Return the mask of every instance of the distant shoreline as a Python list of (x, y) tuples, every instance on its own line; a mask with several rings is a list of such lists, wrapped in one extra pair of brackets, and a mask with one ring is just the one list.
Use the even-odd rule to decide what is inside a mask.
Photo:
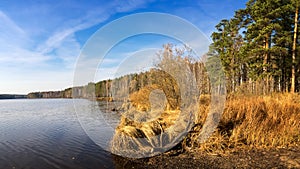
[(13, 94), (0, 94), (0, 100), (3, 99), (27, 99), (27, 95)]

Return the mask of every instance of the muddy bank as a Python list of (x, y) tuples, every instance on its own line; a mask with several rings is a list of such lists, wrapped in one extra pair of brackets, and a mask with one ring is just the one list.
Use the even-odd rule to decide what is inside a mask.
[(242, 149), (220, 154), (209, 154), (201, 152), (193, 153), (182, 153), (174, 151), (170, 152), (157, 156), (149, 158), (141, 159), (129, 159), (125, 158), (115, 157), (116, 164), (115, 168), (119, 169), (124, 168), (136, 168), (147, 168), (152, 169), (160, 168), (164, 169), (187, 168), (193, 169), (196, 168), (225, 168), (223, 169), (232, 168), (300, 168), (300, 147), (299, 146), (290, 148), (270, 149), (251, 149), (253, 150)]

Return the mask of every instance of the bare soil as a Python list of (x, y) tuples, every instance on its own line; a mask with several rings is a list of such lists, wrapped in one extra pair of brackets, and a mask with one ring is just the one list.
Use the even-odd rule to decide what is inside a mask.
[(119, 169), (124, 168), (132, 168), (136, 169), (140, 168), (159, 169), (178, 169), (185, 168), (183, 169), (210, 168), (220, 168), (224, 169), (231, 168), (263, 168), (261, 169), (274, 168), (278, 169), (285, 168), (300, 168), (300, 147), (299, 146), (290, 148), (268, 149), (242, 149), (220, 154), (214, 154), (202, 152), (192, 153), (183, 153), (176, 151), (168, 152), (159, 156), (149, 158), (141, 159), (130, 159), (115, 157), (116, 163), (115, 168)]

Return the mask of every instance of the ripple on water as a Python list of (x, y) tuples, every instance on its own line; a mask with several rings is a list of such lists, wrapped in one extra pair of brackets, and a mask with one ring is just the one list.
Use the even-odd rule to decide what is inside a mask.
[[(0, 140), (0, 168), (26, 168), (37, 169), (42, 168), (46, 169), (59, 168), (70, 168), (74, 169), (95, 168), (113, 168), (113, 163), (110, 154), (106, 152), (98, 146), (86, 135), (76, 117), (73, 106), (73, 100), (63, 99), (48, 99), (34, 100), (18, 100), (0, 101), (1, 112), (0, 115), (0, 131), (1, 135)], [(83, 104), (91, 104), (84, 99)], [(77, 102), (81, 102), (80, 100), (76, 100)], [(94, 117), (86, 117), (92, 119)]]

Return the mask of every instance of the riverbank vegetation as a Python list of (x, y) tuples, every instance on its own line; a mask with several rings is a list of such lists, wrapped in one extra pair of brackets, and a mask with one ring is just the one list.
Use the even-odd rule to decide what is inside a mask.
[[(209, 111), (216, 105), (211, 102), (212, 96), (209, 92), (212, 92), (212, 86), (202, 88), (201, 93), (198, 98), (199, 108), (195, 115), (192, 127), (189, 128), (191, 124), (183, 122), (177, 119), (183, 119), (188, 120), (188, 116), (182, 116), (180, 106), (181, 102), (180, 97), (180, 90), (176, 84), (171, 76), (163, 76), (162, 72), (156, 70), (152, 70), (146, 73), (148, 78), (142, 83), (146, 86), (141, 85), (139, 90), (134, 90), (130, 92), (129, 101), (132, 107), (126, 105), (127, 109), (121, 109), (124, 114), (118, 127), (117, 127), (115, 136), (112, 142), (112, 148), (116, 154), (121, 150), (131, 150), (130, 154), (134, 154), (134, 151), (141, 151), (155, 153), (151, 148), (155, 149), (163, 146), (161, 138), (167, 143), (172, 141), (172, 135), (165, 135), (162, 133), (171, 129), (176, 131), (183, 127), (190, 129), (187, 135), (175, 148), (180, 151), (191, 152), (195, 152), (222, 153), (230, 151), (234, 151), (241, 148), (279, 148), (293, 146), (299, 146), (300, 140), (300, 97), (298, 93), (278, 92), (274, 92), (266, 94), (253, 92), (243, 89), (244, 86), (240, 86), (235, 92), (228, 93), (226, 99), (224, 109), (220, 119), (214, 132), (208, 139), (203, 142), (199, 141), (203, 127), (208, 117)], [(169, 51), (168, 55), (162, 55), (163, 63), (165, 59), (169, 60), (164, 56), (174, 56), (170, 58), (178, 62), (185, 61), (195, 77), (198, 87), (202, 85), (209, 78), (208, 73), (199, 73), (206, 69), (201, 62), (187, 62), (187, 57), (182, 57), (178, 58), (175, 51), (180, 49), (173, 50), (168, 44), (162, 51)], [(157, 93), (156, 89), (161, 89), (161, 93), (164, 97)], [(172, 128), (171, 126), (177, 123), (181, 124)], [(198, 74), (192, 71), (199, 70)], [(157, 106), (153, 105), (153, 103), (160, 104)], [(145, 138), (145, 140), (140, 140), (140, 138)], [(154, 98), (151, 94), (155, 95)], [(157, 107), (161, 108), (160, 111)]]
[[(194, 62), (189, 59), (188, 55), (184, 56), (184, 52), (179, 52), (181, 58), (186, 59), (201, 91), (199, 112), (196, 112), (195, 124), (180, 145), (181, 149), (188, 151), (206, 151), (210, 152), (223, 151), (239, 148), (262, 148), (295, 146), (299, 146), (300, 140), (300, 106), (299, 101), (300, 97), (298, 93), (300, 89), (300, 75), (299, 42), (298, 37), (299, 1), (295, 0), (289, 1), (280, 1), (269, 0), (265, 1), (255, 0), (250, 0), (246, 5), (245, 9), (237, 10), (233, 18), (222, 20), (216, 27), (216, 31), (211, 35), (213, 42), (210, 46), (210, 50), (204, 62)], [(211, 95), (215, 88), (212, 86), (222, 82), (212, 78), (211, 74), (223, 76), (215, 72), (219, 68), (214, 64), (216, 60), (220, 60), (225, 76), (227, 97), (224, 110), (219, 123), (215, 131), (211, 137), (203, 143), (199, 143), (198, 139), (209, 111), (212, 105), (210, 105)], [(127, 123), (125, 119), (119, 125), (117, 132), (123, 132), (132, 137), (145, 134), (149, 131), (143, 131), (143, 126), (138, 127), (133, 123)], [(140, 107), (146, 107), (150, 104), (144, 102), (144, 97), (148, 98), (147, 91), (136, 93), (131, 95), (133, 102)], [(173, 56), (176, 60), (178, 57), (178, 50), (171, 45), (166, 45), (162, 53), (163, 59), (165, 52), (169, 52), (167, 56)], [(168, 116), (165, 116), (160, 123), (172, 124), (174, 115), (173, 113)], [(165, 130), (165, 128), (156, 128), (152, 126), (151, 131), (156, 131)], [(129, 130), (121, 130), (127, 126)], [(222, 93), (222, 90), (217, 90), (217, 93)], [(125, 141), (124, 144), (130, 143)]]
[(265, 96), (249, 95), (232, 95), (227, 98), (224, 110), (219, 124), (218, 125), (217, 129), (211, 137), (203, 143), (197, 142), (197, 138), (200, 132), (210, 105), (209, 101), (209, 97), (205, 96), (201, 97), (201, 108), (197, 116), (196, 124), (182, 143), (184, 149), (188, 151), (206, 151), (211, 153), (224, 152), (236, 149), (237, 148), (272, 148), (276, 147), (279, 148), (291, 146), (299, 146), (300, 142), (300, 96), (296, 94), (285, 93), (281, 94), (274, 94)]
[[(299, 146), (299, 139), (300, 135), (299, 131), (300, 113), (299, 93), (300, 89), (300, 68), (299, 31), (298, 27), (299, 21), (299, 0), (293, 0), (289, 1), (259, 0), (249, 0), (246, 5), (245, 9), (237, 10), (233, 18), (220, 21), (216, 26), (216, 31), (211, 35), (213, 42), (210, 47), (209, 56), (220, 58), (226, 77), (226, 86), (228, 94), (223, 114), (217, 130), (214, 134), (206, 143), (199, 145), (193, 143), (193, 141), (186, 141), (185, 146), (190, 148), (194, 146), (211, 151), (218, 149), (225, 149), (242, 146), (243, 147), (285, 147), (291, 145)], [(196, 125), (194, 129), (198, 131), (201, 127)], [(198, 134), (190, 134), (191, 138)], [(203, 102), (207, 104), (207, 97)], [(201, 122), (204, 118), (199, 118)]]

